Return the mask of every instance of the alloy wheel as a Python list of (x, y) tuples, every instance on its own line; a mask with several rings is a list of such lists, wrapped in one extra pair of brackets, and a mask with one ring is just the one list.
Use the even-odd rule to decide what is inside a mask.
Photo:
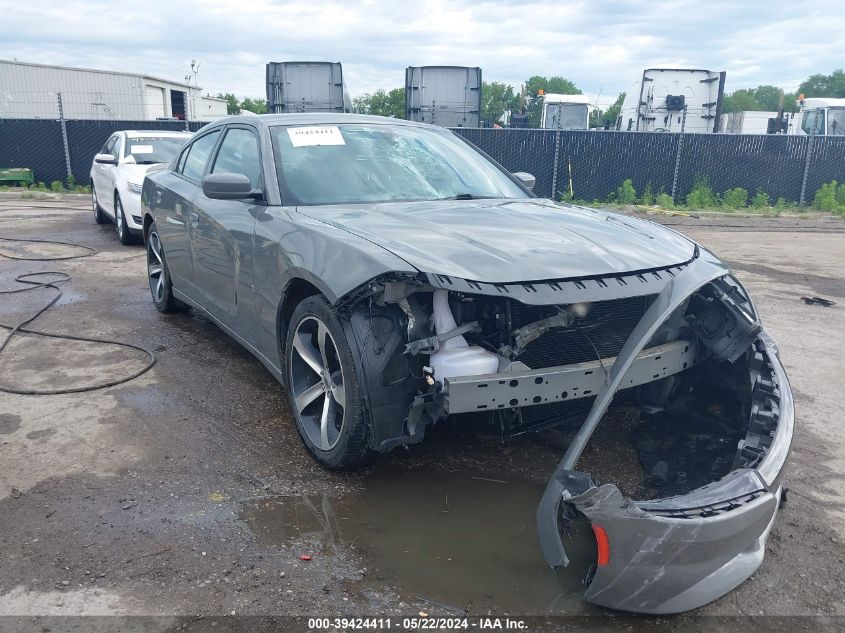
[(334, 340), (326, 325), (316, 317), (310, 315), (299, 322), (293, 337), (290, 364), (290, 379), (292, 400), (303, 430), (314, 445), (322, 451), (329, 451), (339, 442), (343, 428), (346, 405), (346, 396), (342, 368)]
[(147, 268), (150, 288), (154, 299), (157, 303), (163, 302), (165, 289), (164, 286), (164, 266), (160, 240), (158, 234), (153, 231), (148, 235), (147, 262)]
[(115, 200), (115, 221), (117, 233), (119, 238), (123, 241), (125, 224), (124, 222), (122, 205), (118, 196)]

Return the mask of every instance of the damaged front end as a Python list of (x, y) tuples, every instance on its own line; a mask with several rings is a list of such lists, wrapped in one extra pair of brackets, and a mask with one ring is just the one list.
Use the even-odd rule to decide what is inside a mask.
[[(642, 613), (672, 613), (701, 606), (734, 588), (761, 565), (765, 541), (780, 503), (782, 473), (791, 445), (794, 417), (790, 387), (774, 345), (761, 326), (749, 297), (724, 265), (709, 252), (697, 249), (692, 260), (679, 265), (627, 274), (569, 280), (501, 284), (470, 281), (442, 275), (387, 275), (339, 303), (360, 351), (359, 370), (366, 387), (371, 448), (383, 450), (421, 440), (427, 426), (450, 415), (471, 413), (484, 416), (505, 435), (556, 428), (568, 434), (568, 449), (547, 486), (537, 511), (538, 534), (545, 559), (554, 567), (569, 564), (561, 536), (580, 512), (593, 524), (598, 556), (586, 579), (585, 600), (608, 607)], [(641, 496), (574, 469), (611, 403), (637, 410), (636, 448), (647, 483)]]

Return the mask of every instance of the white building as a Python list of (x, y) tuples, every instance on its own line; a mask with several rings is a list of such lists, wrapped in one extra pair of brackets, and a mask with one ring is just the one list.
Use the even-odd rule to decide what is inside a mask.
[(89, 69), (84, 69), (0, 60), (0, 118), (58, 118), (59, 98), (60, 93), (64, 118), (69, 119), (151, 120), (169, 118), (208, 121), (227, 115), (226, 101), (202, 95), (202, 88), (185, 83), (165, 80), (146, 75)]

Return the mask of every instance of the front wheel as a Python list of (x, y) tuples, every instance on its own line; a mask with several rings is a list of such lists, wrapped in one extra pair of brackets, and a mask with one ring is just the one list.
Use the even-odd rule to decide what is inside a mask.
[(286, 346), (286, 367), (289, 398), (298, 430), (305, 445), (318, 462), (329, 469), (353, 468), (363, 463), (369, 456), (364, 418), (362, 393), (350, 346), (342, 324), (336, 312), (322, 295), (314, 295), (303, 300), (294, 311), (289, 325)]
[(131, 233), (126, 222), (125, 215), (121, 200), (119, 195), (115, 195), (115, 223), (117, 236), (121, 244), (126, 245), (131, 245), (137, 243), (136, 237)]
[(153, 301), (157, 309), (164, 314), (180, 310), (184, 305), (173, 296), (173, 288), (160, 237), (154, 222), (149, 229), (146, 242), (147, 258), (147, 268), (149, 285)]

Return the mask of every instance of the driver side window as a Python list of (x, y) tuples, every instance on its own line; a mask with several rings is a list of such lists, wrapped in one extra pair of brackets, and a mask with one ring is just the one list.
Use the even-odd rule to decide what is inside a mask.
[(241, 128), (233, 128), (228, 130), (219, 149), (210, 173), (235, 173), (247, 176), (253, 189), (260, 188), (261, 175), (259, 151), (256, 137), (251, 131)]
[(116, 157), (116, 153), (115, 149), (118, 139), (117, 135), (112, 135), (107, 141), (103, 147), (100, 153), (109, 154)]
[(179, 170), (186, 178), (199, 182), (202, 178), (205, 172), (205, 167), (208, 161), (209, 157), (217, 142), (220, 132), (218, 129), (197, 139), (187, 148), (186, 153), (180, 161), (181, 164)]

